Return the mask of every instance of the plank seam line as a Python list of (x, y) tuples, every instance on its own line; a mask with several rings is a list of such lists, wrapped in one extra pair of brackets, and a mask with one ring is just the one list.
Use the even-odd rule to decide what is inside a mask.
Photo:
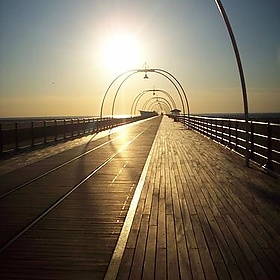
[(117, 276), (121, 262), (123, 256), (130, 231), (137, 207), (145, 180), (152, 156), (153, 151), (155, 148), (155, 144), (158, 136), (159, 130), (158, 130), (152, 146), (148, 156), (144, 167), (138, 183), (132, 200), (126, 217), (118, 240), (114, 251), (107, 270), (104, 280), (112, 280), (117, 278)]

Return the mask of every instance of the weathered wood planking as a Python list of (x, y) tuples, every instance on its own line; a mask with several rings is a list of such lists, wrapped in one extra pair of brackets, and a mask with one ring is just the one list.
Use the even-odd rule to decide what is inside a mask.
[(256, 279), (280, 279), (280, 188), (279, 179), (272, 178), (255, 167), (245, 168), (243, 159), (229, 150), (193, 131), (187, 130), (179, 123), (175, 123), (170, 119), (164, 118), (159, 129), (154, 148), (151, 162), (141, 196), (119, 271), (118, 279)]

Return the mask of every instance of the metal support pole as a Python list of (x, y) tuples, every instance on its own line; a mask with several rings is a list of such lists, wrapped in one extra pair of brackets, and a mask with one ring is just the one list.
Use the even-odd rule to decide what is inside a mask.
[(231, 41), (234, 51), (238, 68), (242, 90), (245, 119), (245, 124), (246, 134), (245, 138), (246, 142), (245, 162), (247, 167), (249, 166), (249, 155), (250, 157), (249, 148), (249, 122), (248, 105), (248, 101), (247, 96), (245, 79), (241, 60), (238, 48), (232, 28), (225, 10), (220, 0), (215, 0), (215, 2), (223, 18), (227, 28)]

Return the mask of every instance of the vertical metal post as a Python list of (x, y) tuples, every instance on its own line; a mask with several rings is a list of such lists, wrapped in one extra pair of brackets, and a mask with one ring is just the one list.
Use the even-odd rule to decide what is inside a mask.
[(3, 152), (3, 134), (2, 129), (2, 125), (0, 122), (0, 154), (4, 153)]
[(34, 147), (34, 123), (32, 120), (31, 125), (31, 147)]
[(221, 123), (221, 143), (224, 144), (224, 130), (223, 132), (224, 128), (224, 121), (222, 118)]
[(220, 0), (215, 0), (215, 2), (223, 18), (227, 28), (235, 54), (236, 60), (238, 67), (241, 85), (242, 89), (243, 99), (244, 110), (245, 120), (246, 134), (245, 138), (246, 142), (245, 163), (248, 168), (249, 164), (249, 122), (248, 105), (248, 101), (247, 96), (245, 79), (241, 60), (238, 48), (233, 31), (225, 10)]
[(215, 122), (215, 138), (217, 142), (218, 140), (218, 120), (216, 117)]
[(231, 121), (232, 120), (228, 119), (228, 138), (229, 136), (228, 141), (228, 147), (231, 148)]
[(239, 130), (238, 126), (238, 122), (239, 121), (235, 120), (235, 139), (236, 137), (235, 142), (235, 150), (238, 151), (238, 128)]
[(272, 139), (271, 126), (269, 121), (267, 124), (267, 161), (265, 165), (265, 167), (271, 170), (273, 170), (272, 159)]
[(54, 122), (55, 136), (55, 140), (56, 142), (58, 138), (56, 137), (58, 136), (57, 133), (57, 121), (55, 118)]
[(73, 121), (73, 117), (71, 120), (71, 135), (72, 139), (74, 135), (74, 128)]
[(63, 121), (63, 125), (64, 137), (64, 141), (66, 138), (66, 119), (64, 119)]
[(18, 135), (18, 124), (19, 123), (15, 122), (15, 150), (18, 151), (19, 150)]
[(47, 129), (46, 120), (44, 120), (43, 130), (44, 138), (44, 144), (48, 143), (47, 142)]
[(86, 121), (84, 117), (83, 119), (84, 131), (84, 135), (86, 132)]
[(251, 141), (250, 146), (250, 158), (251, 160), (255, 160), (254, 149), (255, 145), (254, 144), (255, 139), (254, 138), (254, 124), (252, 120), (250, 123), (250, 143)]

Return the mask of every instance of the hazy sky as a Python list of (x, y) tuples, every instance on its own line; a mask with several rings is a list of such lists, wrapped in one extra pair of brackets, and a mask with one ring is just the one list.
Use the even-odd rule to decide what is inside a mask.
[[(139, 1), (119, 0), (0, 0), (0, 116), (95, 115), (99, 115), (101, 101), (108, 86), (118, 75), (126, 70), (143, 68), (146, 61), (149, 68), (161, 68), (173, 74), (183, 86), (187, 94), (191, 113), (243, 112), (242, 96), (239, 77), (232, 48), (225, 25), (213, 0), (143, 0)], [(247, 86), (250, 112), (280, 112), (280, 0), (222, 0), (233, 28), (242, 60)], [(116, 101), (116, 113), (130, 113), (132, 102), (140, 92), (153, 88), (165, 90), (173, 96), (179, 108), (182, 109), (174, 86), (164, 76), (148, 73), (149, 79), (144, 81), (142, 72), (134, 75), (123, 84)], [(112, 99), (117, 87), (113, 87), (105, 103), (104, 114), (110, 114), (112, 106)], [(152, 97), (151, 93), (142, 98), (148, 99)]]

